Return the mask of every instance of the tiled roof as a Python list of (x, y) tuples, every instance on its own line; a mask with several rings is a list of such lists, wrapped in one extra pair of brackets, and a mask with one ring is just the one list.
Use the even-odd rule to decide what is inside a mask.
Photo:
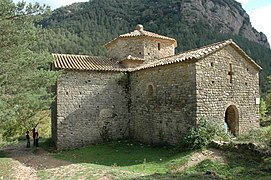
[(171, 64), (178, 62), (181, 62), (191, 60), (198, 60), (203, 58), (210, 54), (215, 52), (219, 50), (228, 45), (230, 45), (234, 48), (250, 62), (255, 66), (260, 69), (262, 68), (246, 54), (241, 48), (230, 39), (230, 40), (223, 41), (196, 49), (192, 50), (182, 53), (157, 60), (147, 64), (144, 64), (135, 68), (134, 69), (133, 71), (150, 68), (158, 66), (166, 65)]
[(140, 61), (144, 61), (144, 59), (142, 58), (137, 57), (129, 55), (128, 56), (124, 58), (121, 60), (120, 61), (120, 62), (126, 60), (131, 60)]
[[(117, 62), (116, 62), (109, 58), (104, 57), (88, 56), (77, 55), (57, 54), (53, 54), (55, 59), (54, 63), (54, 67), (57, 69), (83, 70), (87, 70), (94, 71), (92, 70), (101, 71), (128, 71), (130, 72), (159, 66), (171, 64), (179, 62), (187, 62), (193, 60), (198, 60), (203, 58), (210, 54), (211, 54), (223, 48), (228, 45), (232, 46), (235, 49), (248, 61), (260, 70), (262, 68), (254, 62), (243, 50), (230, 39), (225, 41), (220, 42), (189, 51), (175, 55), (164, 58), (162, 58), (152, 62), (146, 62), (134, 68), (126, 68)], [(132, 59), (134, 57), (129, 57)]]
[(120, 38), (135, 37), (145, 36), (146, 37), (150, 37), (162, 39), (173, 41), (173, 42), (176, 48), (177, 44), (177, 41), (173, 38), (172, 38), (165, 36), (160, 35), (152, 32), (146, 31), (144, 30), (142, 25), (137, 25), (135, 30), (132, 32), (121, 35), (118, 37), (114, 39), (106, 44), (104, 45), (106, 46), (110, 44), (116, 40)]
[(59, 69), (78, 70), (89, 70), (108, 71), (126, 71), (123, 67), (114, 61), (110, 58), (93, 56), (80, 55), (60, 54), (52, 54), (55, 59), (54, 63), (53, 61), (54, 67), (55, 69)]

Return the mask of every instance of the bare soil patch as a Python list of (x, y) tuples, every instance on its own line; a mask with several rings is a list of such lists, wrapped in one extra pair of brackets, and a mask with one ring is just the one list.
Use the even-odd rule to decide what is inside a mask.
[(38, 179), (37, 175), (36, 174), (37, 170), (45, 169), (49, 169), (56, 168), (62, 166), (66, 166), (72, 163), (66, 161), (55, 159), (54, 157), (50, 156), (48, 152), (41, 148), (32, 147), (30, 148), (26, 148), (24, 144), (20, 143), (18, 145), (10, 147), (5, 148), (2, 150), (6, 153), (7, 157), (12, 158), (14, 161), (13, 172), (14, 172), (13, 176), (17, 179)]
[(221, 161), (219, 162), (226, 163), (227, 163), (226, 160), (223, 155), (223, 151), (216, 149), (210, 148), (212, 149), (204, 150), (203, 151), (193, 154), (189, 161), (184, 165), (178, 168), (175, 172), (179, 173), (184, 172), (187, 168), (192, 167), (197, 165), (203, 161), (207, 159)]

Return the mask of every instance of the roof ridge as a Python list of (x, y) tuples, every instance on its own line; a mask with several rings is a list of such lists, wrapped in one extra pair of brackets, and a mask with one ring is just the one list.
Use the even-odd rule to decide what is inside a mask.
[[(210, 44), (202, 46), (203, 47), (195, 48), (181, 53), (184, 53), (194, 51), (201, 49), (207, 48), (213, 46), (225, 43), (229, 44), (229, 43), (233, 42), (232, 39), (229, 39), (222, 41)], [(180, 52), (179, 54), (181, 54)]]
[(165, 57), (163, 57), (159, 59), (156, 60), (160, 60), (176, 56), (181, 55), (185, 53), (193, 52), (198, 50), (213, 46), (220, 44), (226, 43), (229, 44), (234, 41), (232, 39), (229, 39), (222, 41), (211, 44), (210, 44), (200, 47), (185, 51), (180, 53)]
[(85, 57), (93, 57), (100, 58), (113, 59), (110, 57), (104, 56), (90, 55), (85, 55), (71, 54), (56, 53), (52, 53), (53, 56), (70, 56)]
[(166, 40), (173, 41), (176, 48), (177, 46), (177, 42), (175, 38), (174, 40), (174, 38), (163, 35), (158, 34), (153, 32), (144, 30), (144, 27), (142, 25), (138, 24), (135, 29), (134, 31), (119, 35), (119, 36), (110, 41), (104, 45), (105, 47), (117, 40), (121, 38), (138, 37), (142, 36), (147, 37), (157, 38)]

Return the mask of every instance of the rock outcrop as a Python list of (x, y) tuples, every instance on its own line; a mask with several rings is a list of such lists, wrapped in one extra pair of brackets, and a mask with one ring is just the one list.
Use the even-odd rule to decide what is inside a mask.
[(180, 9), (183, 19), (189, 23), (194, 23), (201, 20), (211, 25), (216, 29), (218, 29), (220, 33), (227, 33), (241, 36), (246, 38), (252, 41), (257, 42), (269, 48), (270, 48), (266, 35), (262, 32), (258, 32), (255, 28), (252, 27), (249, 16), (246, 12), (242, 7), (241, 4), (233, 0), (183, 0)]

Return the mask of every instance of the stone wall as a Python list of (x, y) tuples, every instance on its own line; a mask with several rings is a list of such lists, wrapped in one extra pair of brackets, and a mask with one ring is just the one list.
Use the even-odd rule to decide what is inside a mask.
[[(173, 42), (168, 40), (159, 39), (143, 37), (136, 37), (134, 38), (123, 38), (118, 40), (114, 43), (108, 46), (107, 47), (107, 53), (108, 57), (112, 57), (120, 61), (124, 59), (129, 55), (143, 59), (147, 61), (151, 60), (152, 59), (154, 60), (160, 58), (170, 56), (175, 54), (175, 50)], [(158, 50), (158, 43), (160, 43), (160, 50)]]
[[(184, 133), (199, 120), (203, 118), (216, 121), (222, 125), (224, 124), (226, 114), (230, 120), (229, 124), (237, 135), (259, 126), (259, 105), (256, 104), (256, 98), (259, 98), (259, 71), (257, 67), (243, 57), (230, 45), (228, 45), (220, 50), (200, 60), (177, 63), (131, 72), (129, 74), (118, 72), (78, 71), (67, 71), (60, 77), (57, 83), (57, 101), (54, 105), (53, 112), (57, 113), (57, 117), (53, 116), (52, 129), (53, 134), (52, 136), (56, 143), (58, 149), (64, 149), (82, 146), (107, 140), (115, 140), (130, 137), (139, 141), (151, 144), (176, 144)], [(236, 122), (231, 120), (236, 118)], [(151, 45), (155, 46), (156, 42)]]
[[(198, 120), (203, 117), (218, 121), (221, 125), (224, 123), (226, 110), (230, 106), (234, 107), (237, 120), (237, 130), (236, 134), (245, 132), (255, 127), (259, 127), (259, 105), (256, 105), (256, 98), (259, 98), (259, 78), (258, 69), (250, 62), (246, 60), (233, 48), (230, 45), (217, 52), (201, 60), (196, 63), (197, 95), (197, 118)], [(229, 116), (233, 116), (230, 113)]]
[(186, 132), (188, 128), (194, 125), (196, 121), (196, 98), (195, 91), (196, 93), (195, 78), (195, 64), (176, 63), (171, 65), (157, 67), (140, 71), (132, 72), (130, 76), (131, 82), (131, 116), (130, 133), (133, 138), (139, 141), (152, 144), (173, 144), (177, 143), (181, 135)]
[[(156, 39), (147, 38), (145, 39), (144, 40), (144, 55), (145, 61), (155, 61), (158, 59), (165, 57), (171, 56), (175, 54), (175, 49), (174, 45), (172, 41)], [(158, 46), (160, 46), (160, 50), (159, 51)]]
[(61, 76), (57, 83), (57, 122), (52, 124), (57, 126), (57, 131), (52, 133), (57, 133), (56, 137), (57, 141), (56, 140), (57, 149), (64, 149), (82, 146), (103, 141), (104, 140), (114, 140), (127, 137), (129, 132), (128, 98), (127, 89), (127, 75), (119, 72), (98, 72), (94, 71), (90, 72), (84, 72), (68, 71)]

